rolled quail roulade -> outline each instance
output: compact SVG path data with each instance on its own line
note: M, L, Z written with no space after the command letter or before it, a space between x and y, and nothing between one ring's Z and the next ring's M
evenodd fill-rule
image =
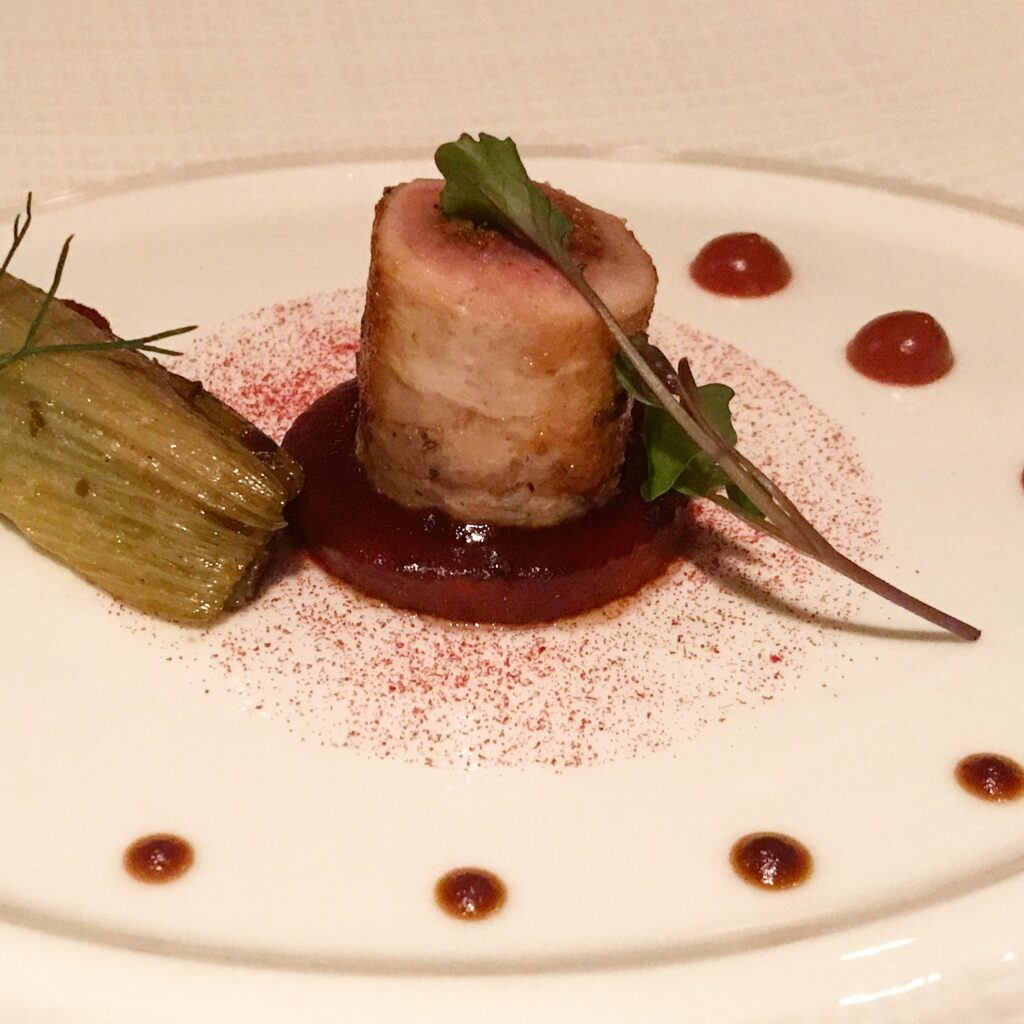
M557 269L531 248L502 233L445 216L438 207L441 181L418 180L389 189L378 204L371 242L371 260L358 369L361 408L357 449L372 484L383 494L408 507L437 507L460 521L536 527L562 522L599 506L616 491L630 420L626 399L613 374L615 343L597 316ZM630 333L645 329L651 314L658 279L652 262L622 221L550 188L547 194L573 221L573 254L622 326Z

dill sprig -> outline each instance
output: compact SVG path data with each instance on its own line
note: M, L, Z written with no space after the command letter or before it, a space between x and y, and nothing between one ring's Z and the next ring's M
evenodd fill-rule
M37 343L48 311L59 287L73 238L72 234L63 243L50 286L31 323L21 346L11 352L0 354L0 373L16 362L35 356L56 352L62 353L125 350L167 355L181 355L178 351L159 346L155 343L196 330L196 325L180 327L133 339L126 339L113 335L109 341L68 344L53 344L41 345ZM29 229L32 219L32 193L28 192L23 219L20 213L15 218L13 228L13 240L0 266L0 278L5 273Z

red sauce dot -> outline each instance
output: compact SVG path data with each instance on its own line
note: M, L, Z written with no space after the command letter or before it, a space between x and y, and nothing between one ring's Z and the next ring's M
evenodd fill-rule
M988 753L967 756L956 765L955 773L957 780L965 790L978 798L993 802L1006 802L1018 799L1024 794L1024 768L1012 759L999 755Z
M785 889L794 887L806 881L812 870L812 857L808 850L798 841L785 835L774 833L754 833L743 837L733 845L730 855L731 864L739 876L750 884L771 889Z
M690 266L690 276L699 286L714 293L734 297L762 297L780 291L791 281L792 271L781 251L768 239L758 233L733 233L716 237L704 245Z
M507 893L504 883L491 872L476 868L465 868L452 871L443 876L436 884L435 895L438 905L451 916L465 920L478 920L491 915L501 909L505 902Z
M927 313L915 311L899 311L880 316L863 326L848 344L846 351L847 360L859 372L871 379L885 383L909 386L923 385L940 379L952 368L954 360L948 337L941 325Z
M171 834L155 834L138 839L128 847L123 858L124 869L138 881L149 883L165 883L176 879L188 871L194 861L194 850L187 841Z

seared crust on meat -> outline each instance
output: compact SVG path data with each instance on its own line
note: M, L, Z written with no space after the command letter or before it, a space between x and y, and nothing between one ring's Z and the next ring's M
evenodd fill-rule
M611 370L616 345L596 315L556 269L537 253L500 233L443 217L437 205L442 182L419 180L387 190L377 207L371 245L371 262L358 365L361 406L358 449L371 480L380 492L409 507L439 507L458 520L541 527L584 513L607 499L617 486L628 425L628 406ZM652 262L621 221L553 190L549 193L574 221L574 253L589 280L629 333L646 328L658 283Z

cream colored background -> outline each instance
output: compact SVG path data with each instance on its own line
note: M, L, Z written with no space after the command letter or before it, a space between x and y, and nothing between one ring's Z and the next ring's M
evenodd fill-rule
M1024 0L539 0L459 2L455 0L118 0L0 0L0 206L12 206L29 187L42 199L80 185L179 167L325 150L345 154L425 151L462 130L512 134L525 148L638 146L647 151L754 158L898 180L1024 211Z

